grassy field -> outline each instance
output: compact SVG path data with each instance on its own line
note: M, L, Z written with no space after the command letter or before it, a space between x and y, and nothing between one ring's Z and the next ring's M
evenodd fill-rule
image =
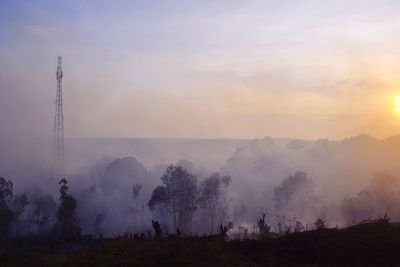
M157 241L147 240L140 241L125 239L119 239L74 243L49 248L27 247L20 249L5 250L0 253L0 266L138 266L250 266L400 266L400 229L388 223L368 223L344 229L329 229L318 231L311 231L291 234L275 239L230 241L203 239L181 239Z

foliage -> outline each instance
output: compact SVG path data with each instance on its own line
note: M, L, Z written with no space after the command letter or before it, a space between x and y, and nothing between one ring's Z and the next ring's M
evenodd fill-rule
M218 207L220 202L220 198L221 192L220 193L221 179L219 173L215 173L202 182L200 188L200 194L198 200L200 207L206 210L210 219L210 232L212 235L214 228L214 223Z
M29 202L25 194L19 195L14 196L13 191L13 183L9 180L4 179L6 178L0 177L0 238L4 238L8 236L10 232L11 223L19 217L24 211Z
M190 232L191 230L192 216L197 207L196 205L197 195L197 182L196 177L181 166L170 165L161 178L165 188L166 196L164 199L173 217L173 223L175 231L178 227L183 232Z
M388 213L393 215L397 213L398 215L398 205L400 198L399 190L400 180L388 172L375 172L372 177L370 185L363 189L355 196L345 196L340 205L340 209L343 220L347 225L355 224L367 220L371 220L374 218L379 217L384 213Z
M279 210L290 204L299 200L296 198L303 197L307 197L313 191L314 187L313 181L309 179L304 172L297 172L294 176L290 176L283 181L280 186L276 187L274 190L274 194L273 196L277 210Z
M160 223L158 221L154 220L152 220L152 226L155 232L155 239L159 239L158 240L162 239L163 235L163 234Z
M33 196L31 202L32 210L30 215L28 221L34 225L38 229L36 229L39 234L43 234L47 229L52 217L54 216L57 207L56 203L51 195L45 195L43 196Z
M274 188L273 193L273 198L276 212L287 217L291 217L295 216L302 221L309 221L317 216L322 216L320 215L326 211L323 199L314 192L314 183L312 179L308 177L306 173L302 172L296 172L294 176L290 176L283 180L280 185Z
M1 237L5 237L8 233L11 221L13 220L14 215L10 206L11 200L12 202L13 192L13 186L11 181L9 179L8 182L5 178L1 177L0 178L0 233Z
M165 186L158 186L153 190L152 195L148 203L149 208L153 211L154 210L159 206L166 205L168 204L168 197L167 193L166 188Z
M62 179L59 183L61 185L60 190L60 205L57 211L56 216L58 221L57 230L59 236L65 239L74 239L80 235L80 228L76 226L74 220L77 204L76 200L68 193L68 189L69 189L67 185L68 183L66 179Z
M148 207L149 207L151 211L156 211L158 214L160 218L161 224L165 224L166 217L168 212L168 197L167 193L166 188L165 186L157 186L153 191L150 199L148 203Z

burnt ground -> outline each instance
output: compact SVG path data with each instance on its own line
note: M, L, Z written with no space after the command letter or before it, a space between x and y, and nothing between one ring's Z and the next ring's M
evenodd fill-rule
M274 239L225 241L215 238L185 238L156 241L152 240L139 240L123 238L100 240L89 240L77 242L62 243L43 241L36 243L32 240L25 240L11 241L0 251L0 266L138 266L205 266L209 267L218 266L400 266L400 228L393 224L385 223L366 223L343 229L328 229L295 233Z

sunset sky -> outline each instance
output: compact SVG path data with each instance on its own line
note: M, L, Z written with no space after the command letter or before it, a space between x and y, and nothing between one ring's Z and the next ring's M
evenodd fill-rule
M20 133L51 136L56 85L55 73L58 54L63 56L65 133L67 137L140 137L237 138L282 137L339 139L363 133L382 138L400 133L400 114L396 114L396 102L400 92L400 1L373 0L314 0L238 1L234 0L214 1L26 1L1 0L0 5L0 137Z

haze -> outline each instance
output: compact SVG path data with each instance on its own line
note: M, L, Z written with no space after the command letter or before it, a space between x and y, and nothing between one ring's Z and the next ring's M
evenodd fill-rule
M399 132L400 121L394 110L396 96L400 93L399 74L400 21L399 17L400 5L398 1L224 1L170 1L117 1L111 5L106 1L5 1L0 2L0 138L24 134L43 136L51 136L54 110L56 57L63 55L64 80L65 129L67 137L121 137L254 138L267 136L305 138L310 139L323 137L340 139L363 132L382 139Z
M269 224L276 226L275 232L282 233L279 224L287 218L311 226L320 218L330 227L345 227L362 221L380 218L386 213L393 221L400 222L400 168L398 162L400 153L400 2L393 1L118 1L11 1L0 1L0 180L30 201L13 221L24 223L26 236L41 234L29 221L42 198L50 204L46 232L51 234L60 221L55 210L68 182L69 192L76 200L76 217L67 219L82 228L82 234L112 237L128 231L149 233L156 218L164 225L165 233L178 230L175 224L176 210L169 209L174 194L180 196L182 232L186 234L215 233L214 214L218 210L220 227L232 221L236 230L254 228L263 211L270 212ZM57 56L62 56L65 151L62 130L55 135L57 142L52 143L55 108ZM167 191L168 175L177 171L170 178L180 185L179 194ZM210 208L204 205L209 186L214 193L215 198ZM210 225L202 223L208 211L212 216Z

